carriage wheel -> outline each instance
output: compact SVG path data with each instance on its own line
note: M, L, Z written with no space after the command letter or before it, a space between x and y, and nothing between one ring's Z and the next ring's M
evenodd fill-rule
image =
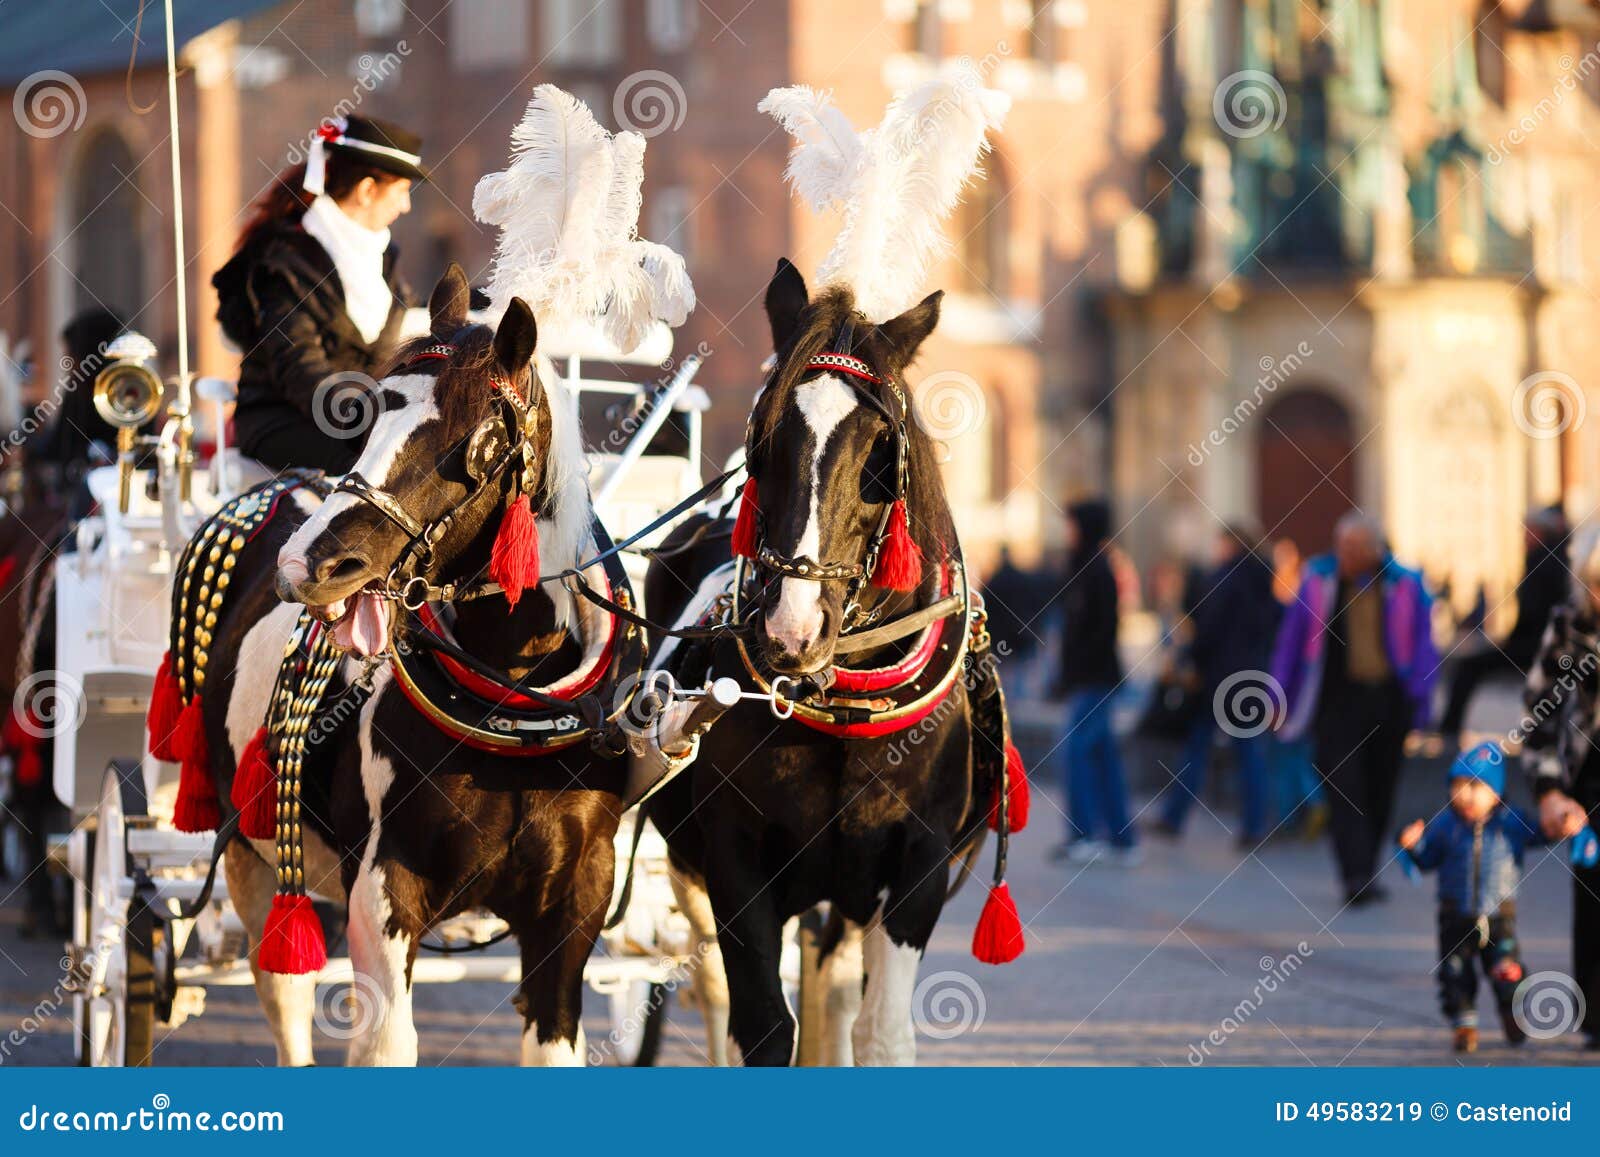
M667 987L663 983L640 980L612 993L609 998L613 1030L614 1056L618 1065L625 1067L649 1067L655 1064L659 1056L666 1019Z
M136 762L116 761L107 769L97 816L89 897L88 959L84 967L86 992L81 1030L87 1062L96 1067L148 1066L153 1041L156 987L155 958L162 929L151 906L149 884L139 885L127 847L128 820L147 815L141 771Z

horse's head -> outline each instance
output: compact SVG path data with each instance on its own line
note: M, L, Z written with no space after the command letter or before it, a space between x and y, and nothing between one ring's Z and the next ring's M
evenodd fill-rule
M952 537L932 445L911 419L904 370L937 323L941 294L935 293L900 316L877 326L856 310L849 290L830 287L811 300L801 274L788 261L781 261L765 296L777 361L752 411L745 456L756 501L744 517L754 517L754 566L766 585L765 607L759 628L767 662L779 674L810 674L831 665L840 631L866 621L889 588L915 590L926 576L914 552L935 560ZM885 563L891 550L901 553L897 577L885 580Z
M392 599L408 584L475 579L488 568L497 530L511 507L529 494L536 510L541 505L552 430L550 404L531 364L536 341L535 319L523 301L514 298L496 329L467 322L469 287L462 269L452 263L430 298L431 333L399 350L393 367L365 401L377 410L362 455L334 492L284 544L278 559L277 588L282 600L302 603L334 628L336 638L364 654L377 653L387 644Z

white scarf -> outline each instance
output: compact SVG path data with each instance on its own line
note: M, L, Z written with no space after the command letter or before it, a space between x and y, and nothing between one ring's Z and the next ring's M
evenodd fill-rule
M332 260L344 290L345 311L366 342L370 344L378 338L386 323L395 299L383 273L384 255L390 243L390 229L374 231L355 222L326 194L315 197L301 221L305 231L322 245Z

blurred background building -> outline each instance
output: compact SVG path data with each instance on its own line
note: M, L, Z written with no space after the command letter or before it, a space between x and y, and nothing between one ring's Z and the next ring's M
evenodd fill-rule
M950 294L918 372L950 447L953 493L969 553L985 566L1003 542L1025 563L1055 549L1065 499L1096 490L1112 494L1121 543L1139 566L1200 550L1216 518L1244 517L1317 550L1340 512L1359 503L1386 517L1398 549L1468 601L1481 583L1495 602L1520 569L1519 515L1528 504L1561 501L1581 520L1597 501L1598 426L1586 421L1595 340L1593 190L1600 182L1598 13L1588 0L552 0L178 0L192 318L199 371L227 375L235 364L213 325L209 275L229 256L249 201L303 150L319 119L339 110L396 118L422 132L436 177L397 228L405 275L424 293L449 259L482 276L493 239L471 216L473 183L505 163L509 136L535 83L556 82L585 99L605 123L650 135L642 231L685 252L701 301L678 343L711 354L701 378L715 398L710 447L719 458L737 445L768 341L760 294L778 255L813 270L834 230L794 205L781 182L788 138L753 107L775 84L827 87L858 125L876 120L890 94L962 59L1016 102L987 170L956 219L954 252L935 282ZM168 351L175 340L168 159L163 101L159 21L151 19L129 74L139 0L58 0L0 11L0 81L16 115L0 120L0 328L34 342L36 395L49 390L56 332L72 310L97 301L128 313ZM49 85L66 95L62 122L37 97Z

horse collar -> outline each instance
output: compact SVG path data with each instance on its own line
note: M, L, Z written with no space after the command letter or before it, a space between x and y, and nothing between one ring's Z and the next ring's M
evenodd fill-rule
M960 608L948 617L934 621L914 638L904 658L883 667L864 669L833 667L819 680L801 680L811 683L807 694L794 697L774 693L774 703L789 706L795 719L814 730L842 738L876 738L909 728L939 709L959 678L971 644L972 603L962 562L958 556L941 565L940 595L961 594ZM742 636L734 637L745 675L764 693L772 694L774 686L785 682L754 659ZM738 595L744 576L742 565L733 576L733 613L738 614Z

